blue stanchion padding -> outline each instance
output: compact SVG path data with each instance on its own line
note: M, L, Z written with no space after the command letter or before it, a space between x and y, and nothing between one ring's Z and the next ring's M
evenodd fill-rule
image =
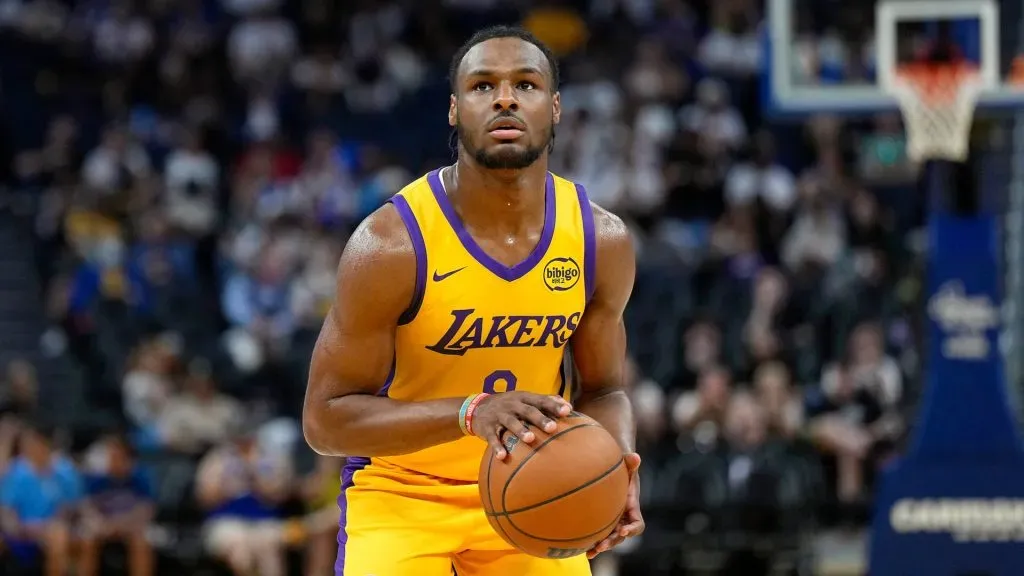
M925 391L913 438L906 455L883 472L876 495L870 554L870 576L1024 576L1024 455L1005 387L1002 357L998 347L1000 282L995 218L988 216L965 218L937 213L930 222L930 257L928 277L928 352L925 371Z

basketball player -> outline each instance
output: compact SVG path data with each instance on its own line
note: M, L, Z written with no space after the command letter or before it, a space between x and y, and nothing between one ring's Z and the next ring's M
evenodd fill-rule
M453 568L461 576L582 576L590 573L587 559L642 531L636 474L641 459L634 453L634 428L629 401L621 386L625 356L623 311L632 288L636 264L628 230L618 218L590 203L583 188L547 172L548 159L560 113L557 65L549 50L526 31L498 26L475 34L453 58L448 120L458 133L458 162L428 174L409 185L357 227L340 261L336 304L324 324L312 360L303 418L306 439L319 454L348 456L343 478L337 573L352 576L450 575ZM498 435L506 430L529 444L538 441L527 425L553 432L556 418L569 415L573 368L563 361L569 349L580 379L576 409L599 421L620 443L631 478L626 512L613 533L586 554L559 560L530 557L511 548L490 527L478 498L478 466L489 445L498 459L507 457Z

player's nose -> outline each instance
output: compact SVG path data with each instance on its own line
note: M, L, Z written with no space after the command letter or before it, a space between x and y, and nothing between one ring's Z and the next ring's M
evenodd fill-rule
M493 105L494 111L515 110L518 108L518 102L516 98L516 93L514 88L510 83L502 82L494 92L495 96Z

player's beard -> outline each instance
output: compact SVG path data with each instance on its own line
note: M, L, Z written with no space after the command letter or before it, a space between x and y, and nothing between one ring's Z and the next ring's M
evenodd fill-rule
M540 145L523 147L515 146L500 146L494 150L489 150L477 144L470 133L465 130L460 121L456 125L459 142L464 149L470 154L479 165L486 169L499 170L510 170L523 169L530 166L540 158L546 150L550 149L553 143L554 135L553 124L549 125L546 137Z

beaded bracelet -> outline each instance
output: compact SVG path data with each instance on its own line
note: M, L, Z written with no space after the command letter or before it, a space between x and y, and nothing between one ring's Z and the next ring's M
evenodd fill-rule
M481 402L491 394L485 393L480 393L470 398L466 408L464 418L465 426L464 428L468 435L475 435L472 428L473 417L476 410Z
M476 395L469 395L464 401L461 406L458 419L460 428L465 435L469 435L470 433L466 425L466 416L468 408L471 402L472 402Z

